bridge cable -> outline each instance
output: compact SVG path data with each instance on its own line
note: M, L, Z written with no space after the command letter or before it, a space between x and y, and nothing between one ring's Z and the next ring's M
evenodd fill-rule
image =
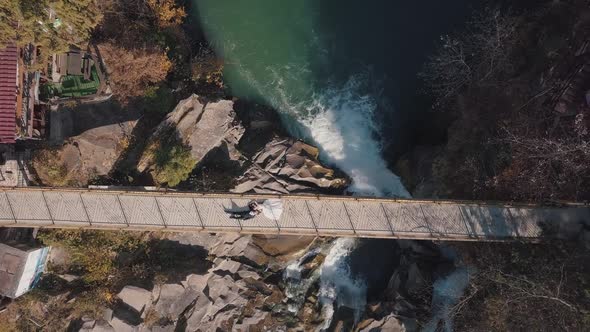
M307 201L304 201L311 219L313 225L316 231L317 236L319 236L319 231L315 222L309 206Z
M55 221L48 204L46 198L45 193L46 192L42 191L42 196L44 200L45 204L46 207L50 218L51 218L52 224L55 225Z
M154 201L155 199L156 206L160 215L164 228L168 228L168 227L165 220L161 210L160 206L158 202L157 197L154 196Z
M89 217L89 215L85 204L83 198L82 193L80 193L79 196L84 212L88 221L90 227L92 227L92 223Z
M194 197L190 199L192 201L195 208L196 213L201 225L203 231L205 228L204 223L202 218L201 216Z
M396 235L393 229L393 227L390 220L389 216L388 216L384 207L383 203L379 203L383 212L389 227L392 234L392 236L394 236L395 238Z
M120 195L119 194L115 194L117 198L118 203L121 209L124 218L125 224L126 222L127 227L130 227L130 225L126 215L125 211L123 207L120 199Z
M428 220L421 204L419 204L420 209L422 213L426 227L430 233L434 238L434 232ZM438 235L437 238L440 238L440 233L436 234Z
M9 198L6 191L3 193L5 193L6 199L12 215L14 219L14 223L17 224L17 220L11 203L10 202Z
M281 230L279 225L278 223L278 219L276 217L272 208L272 204L269 204L269 206L271 213L273 216L273 220L274 220L277 227L277 228L279 235Z
M477 237L475 233L472 228L473 227L469 227L468 222L467 224L466 218L461 207L462 206L457 206L458 209L460 213L461 217L462 220L465 225L467 231L470 238L472 238Z
M352 229L355 236L359 236L358 235L354 226L348 210L344 201L342 201L342 203L344 207L345 212L347 216Z

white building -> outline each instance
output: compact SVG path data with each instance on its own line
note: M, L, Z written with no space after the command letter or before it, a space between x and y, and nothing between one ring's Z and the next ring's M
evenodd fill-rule
M24 244L13 244L9 245L0 243L0 295L12 298L16 298L24 294L34 287L40 278L45 268L49 250L49 247L34 247Z

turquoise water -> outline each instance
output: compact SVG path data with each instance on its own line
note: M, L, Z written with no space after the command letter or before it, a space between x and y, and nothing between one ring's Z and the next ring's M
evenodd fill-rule
M416 84L415 76L425 52L439 33L430 27L446 20L439 14L450 9L458 0L443 4L436 2L416 4L388 1L373 1L371 5L359 6L358 1L312 0L284 1L260 0L240 1L218 0L200 0L195 2L193 15L198 15L208 40L225 60L225 77L233 95L250 98L274 107L282 114L284 122L292 134L318 145L322 151L320 158L345 172L354 179L351 190L359 194L382 196L409 196L398 177L390 171L382 155L384 144L395 144L404 140L404 129L409 128L407 120L413 112L412 107L401 108L403 98L411 94ZM415 36L410 37L406 29L410 29Z
M371 5L359 6L357 1L313 0L284 1L262 0L240 1L218 0L200 0L194 2L193 15L198 16L208 40L225 60L225 77L232 94L270 105L281 113L285 124L294 135L318 145L322 151L321 158L345 172L353 179L352 192L367 195L408 197L408 193L382 157L384 147L402 144L412 124L408 122L414 112L411 106L403 109L404 100L411 100L416 84L415 74L440 31L433 27L448 23L450 17L459 15L455 7L462 1L454 0L442 3L431 0L418 4L389 1L373 1Z
M377 100L370 94L368 72L341 73L331 70L332 53L330 36L322 33L319 24L322 14L319 2L311 0L283 2L275 1L240 2L211 0L197 2L198 11L208 39L226 61L225 75L234 95L247 97L266 103L275 108L282 114L287 127L295 135L317 144L322 151L321 157L327 162L341 169L353 178L353 190L361 194L408 196L407 192L395 175L388 170L381 156L380 140L375 136L380 133L373 120Z

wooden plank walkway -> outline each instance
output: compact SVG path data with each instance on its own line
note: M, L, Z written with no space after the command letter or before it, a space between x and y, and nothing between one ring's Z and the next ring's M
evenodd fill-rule
M280 234L446 240L488 241L499 240L534 239L541 237L547 225L590 222L590 209L582 204L562 207L546 207L527 205L490 204L471 202L349 197L345 196L330 196L207 194L181 192L143 191L122 191L87 189L29 188L0 189L0 226L150 230L213 232L235 232L259 234ZM262 215L246 221L231 220L225 210L245 206L252 199L261 200L280 197L285 211L275 221Z

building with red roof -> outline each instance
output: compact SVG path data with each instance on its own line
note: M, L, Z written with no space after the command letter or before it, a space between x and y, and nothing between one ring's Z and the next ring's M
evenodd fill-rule
M0 51L0 144L14 143L16 136L16 117L18 90L18 48L14 45L10 45Z

